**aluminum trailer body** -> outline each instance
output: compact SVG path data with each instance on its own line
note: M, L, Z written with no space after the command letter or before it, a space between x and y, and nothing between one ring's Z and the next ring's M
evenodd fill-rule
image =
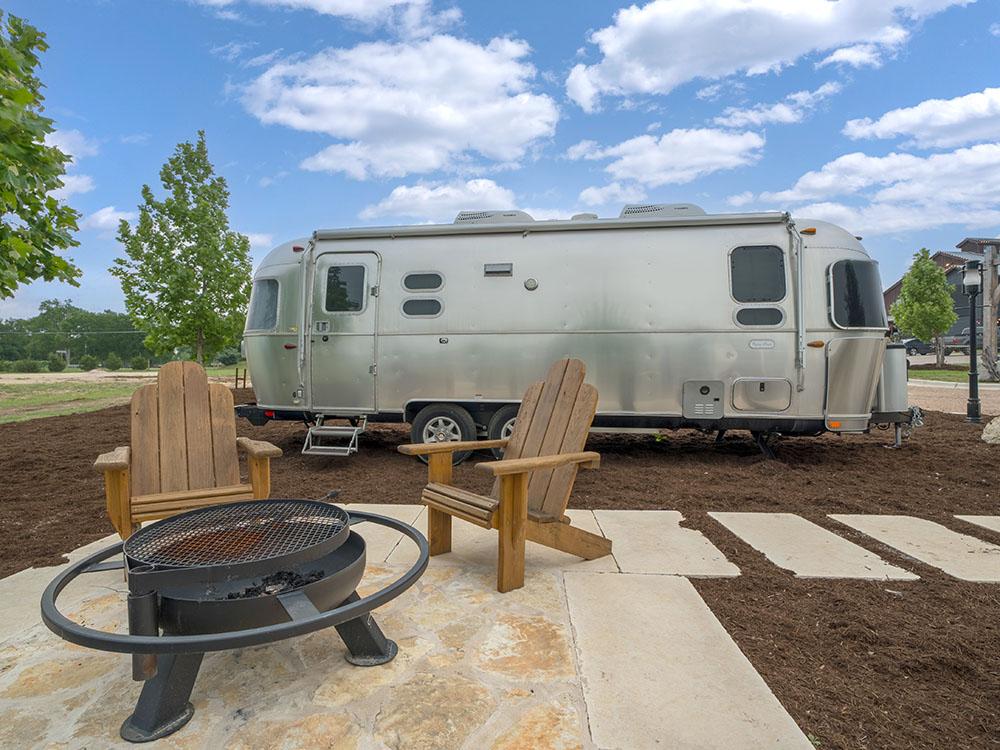
M471 439L466 419L454 419L457 408L470 415L479 437L488 433L499 409L516 403L523 392L558 357L582 358L600 395L595 427L739 429L788 434L867 431L885 351L887 323L877 265L854 236L835 225L772 213L710 215L686 205L627 207L619 218L535 221L521 212L463 212L454 224L326 230L273 249L257 269L244 343L258 404L241 412L250 418L340 418L412 422L430 406L451 406L451 422L460 422L461 439Z

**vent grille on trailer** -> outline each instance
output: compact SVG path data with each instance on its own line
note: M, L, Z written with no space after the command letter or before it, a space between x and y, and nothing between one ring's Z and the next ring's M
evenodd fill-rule
M706 214L702 208L694 204L683 203L685 204L629 204L625 206L620 214L620 218L633 217L668 216L702 216Z
M533 222L535 220L530 215L523 211L518 210L496 211L463 211L459 212L454 221L455 224L492 224L515 223Z

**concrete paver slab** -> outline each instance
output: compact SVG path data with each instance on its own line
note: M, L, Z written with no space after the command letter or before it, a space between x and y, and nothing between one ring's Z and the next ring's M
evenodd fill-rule
M678 748L809 748L813 747L686 578L674 576L636 575L602 575L574 571L563 574L593 741L599 748Z
M976 515L955 515L955 518L981 527L995 532L1000 533L1000 516Z
M488 530L455 518L452 524L452 552L432 557L431 565L456 564L485 572L496 569L498 549L498 536L496 531ZM618 572L618 568L612 555L589 561L529 541L526 545L526 570L530 575L531 569L558 570L578 569L607 572ZM567 510L573 525L595 534L603 533L591 510ZM416 549L413 544L399 544L386 561L394 565L409 565L416 559ZM423 513L414 525L426 535L427 514Z
M935 522L910 516L893 515L831 514L831 518L866 534L889 546L894 548L915 559L942 570L953 577L973 582L1000 582L1000 547L951 530Z
M640 511L596 510L594 514L604 535L613 540L613 554L623 573L666 574L696 577L731 577L740 575L739 568L728 560L711 542L698 531L681 527L682 515L679 511Z
M889 580L917 580L919 576L886 562L876 555L795 514L787 513L710 512L709 515L763 555L774 564L804 578L843 578Z

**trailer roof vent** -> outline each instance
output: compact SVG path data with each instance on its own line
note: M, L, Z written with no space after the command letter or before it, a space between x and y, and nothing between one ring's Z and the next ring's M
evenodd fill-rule
M572 221L597 220L599 216L595 213L584 212L586 213L582 213L574 214L571 218Z
M496 224L515 223L534 222L533 217L521 210L507 210L503 211L495 210L493 211L460 211L454 220L454 224Z
M620 218L636 217L641 218L687 216L702 216L706 214L702 208L694 204L686 203L678 203L676 204L629 204L625 206L620 214Z

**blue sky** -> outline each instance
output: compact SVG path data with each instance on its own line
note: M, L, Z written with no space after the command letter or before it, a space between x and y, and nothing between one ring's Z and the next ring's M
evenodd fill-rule
M118 250L113 234L118 218L133 216L143 182L158 186L158 169L176 144L205 129L212 160L231 186L231 224L251 237L257 261L272 245L322 227L448 221L462 208L523 208L539 218L566 218L580 210L615 217L626 202L696 202L710 212L773 209L834 221L855 232L881 264L885 285L897 279L918 247L949 248L964 237L1000 234L1000 2L988 0L656 0L647 4L357 0L7 0L6 9L45 30L51 47L42 60L48 112L59 129L53 140L76 157L63 193L84 216L74 259L84 272L79 290L62 284L32 283L0 305L0 317L30 315L43 298L69 298L89 309L124 309L120 289L107 270Z

